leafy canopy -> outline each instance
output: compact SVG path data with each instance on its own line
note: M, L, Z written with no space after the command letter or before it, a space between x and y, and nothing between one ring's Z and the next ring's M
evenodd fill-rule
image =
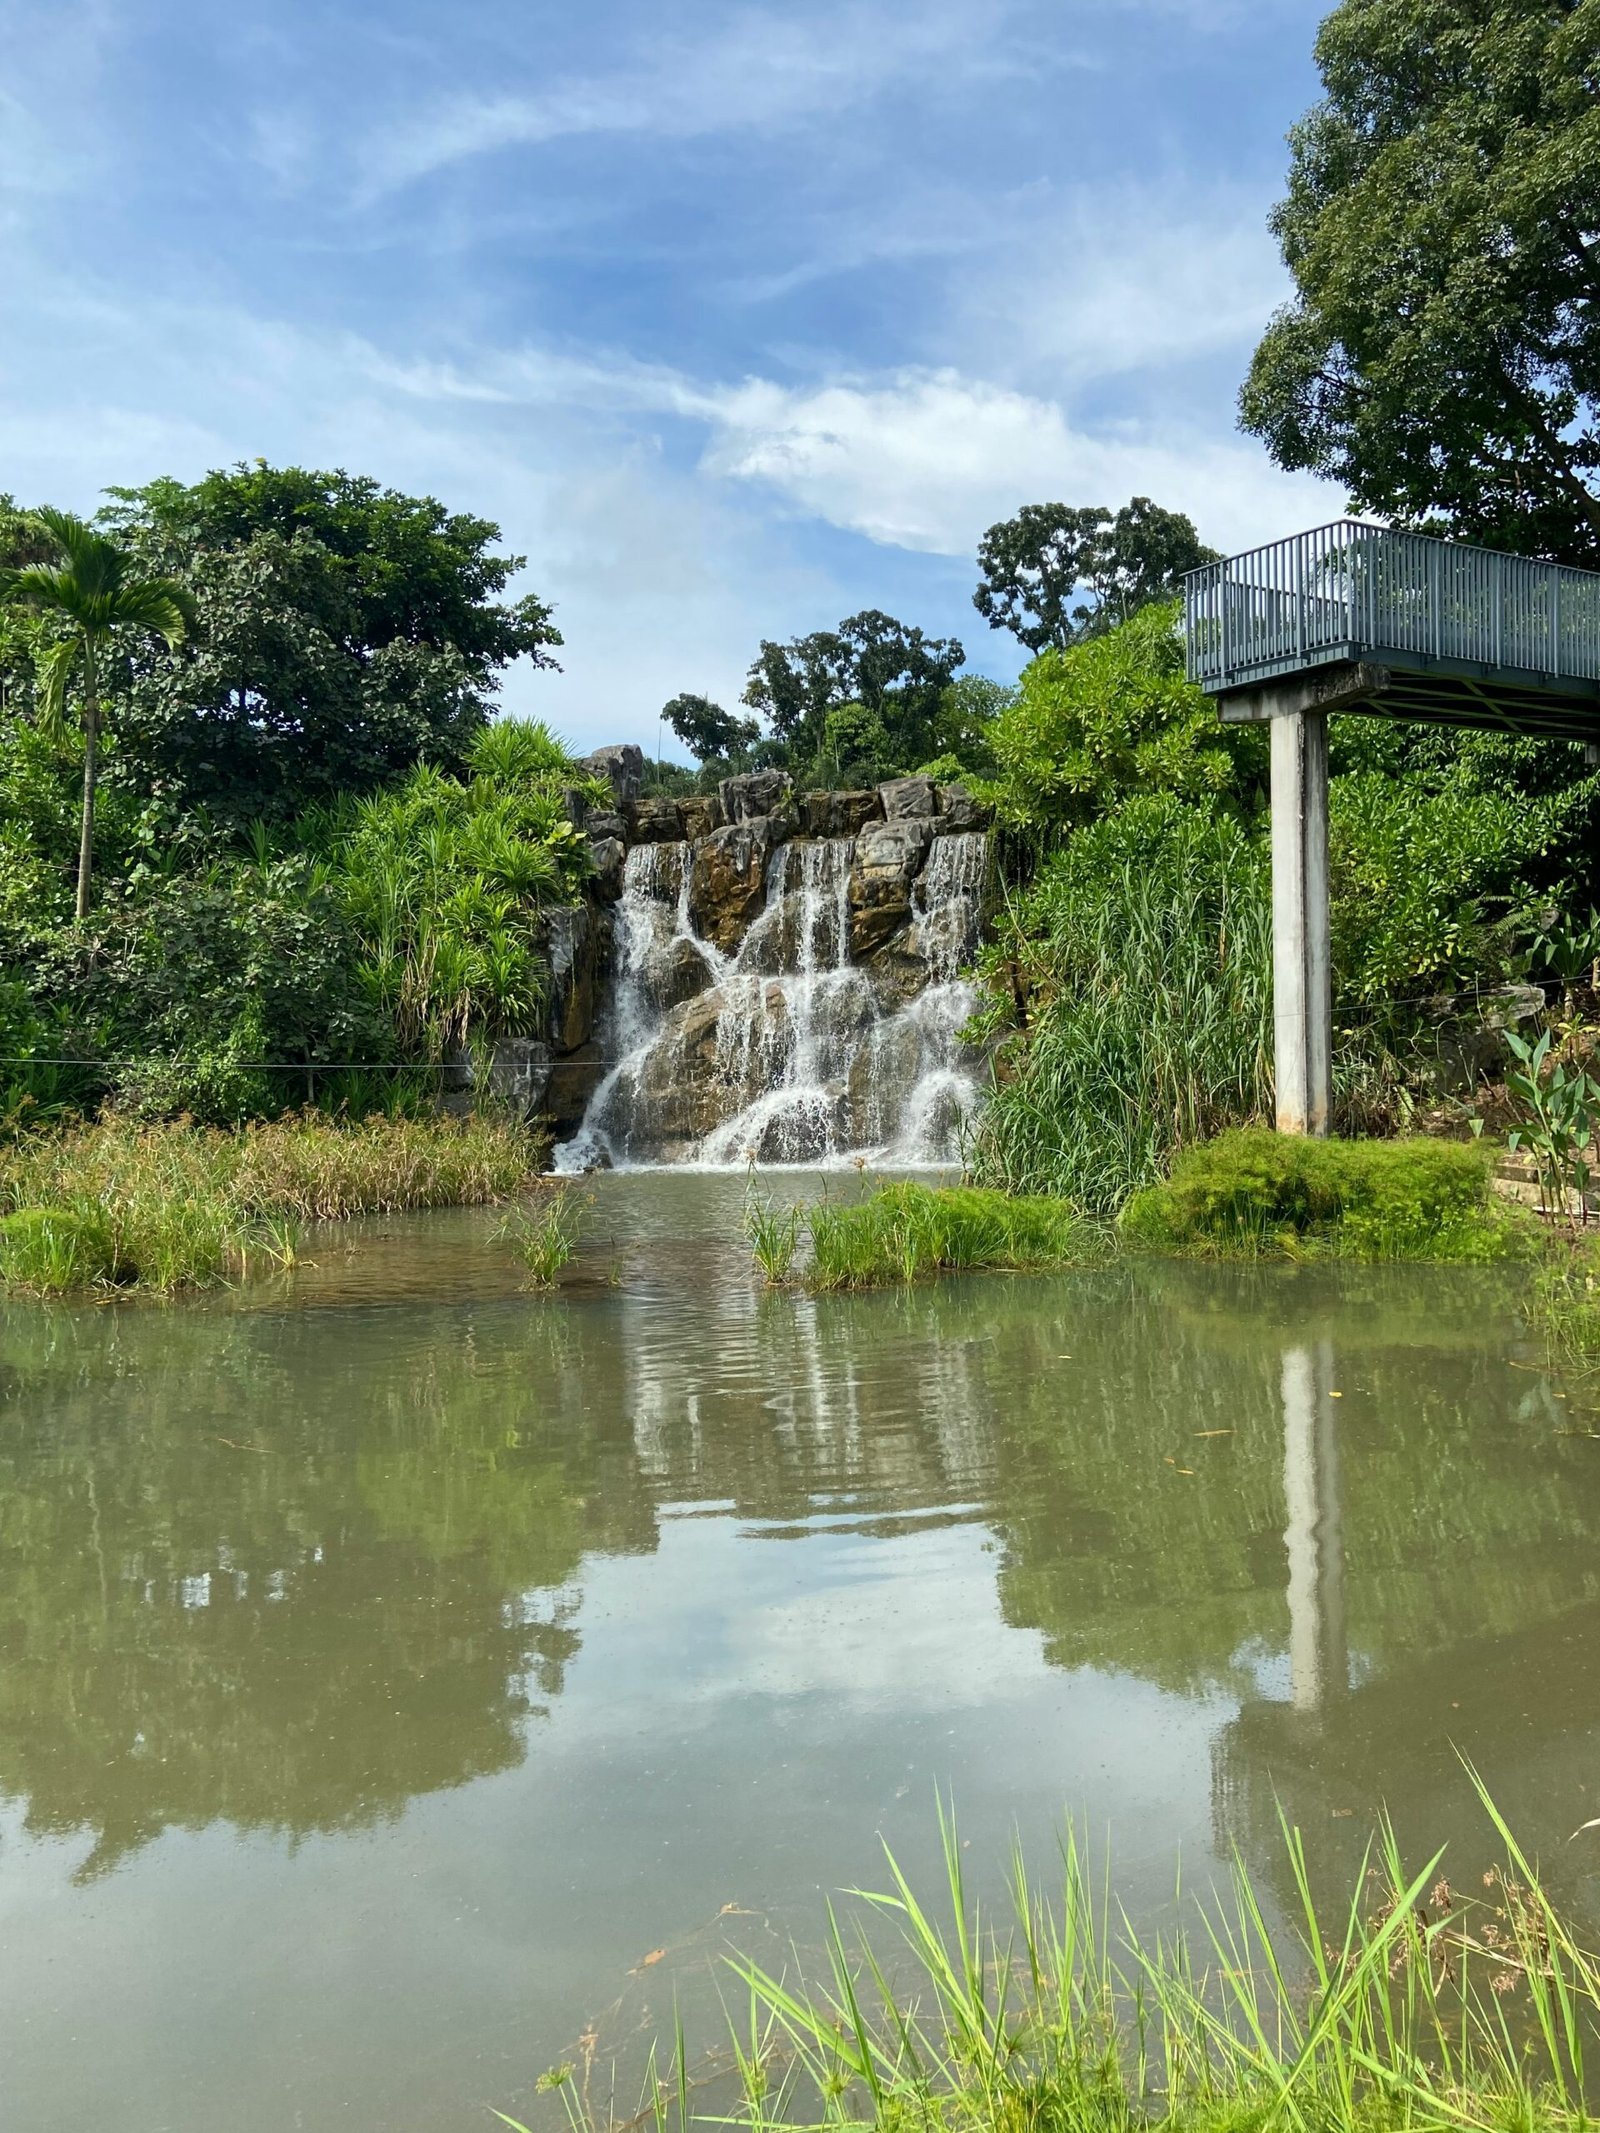
M1309 469L1344 483L1358 507L1511 549L1594 567L1600 563L1600 102L1600 0L1344 0L1322 25L1315 50L1326 94L1293 131L1289 189L1272 222L1297 290L1260 342L1241 398L1243 419L1284 467Z
M733 715L703 695L683 692L667 702L661 714L667 725L700 764L731 761L742 755L760 737L757 722Z
M1029 650L1061 649L1126 620L1141 606L1173 597L1185 572L1215 557L1199 540L1191 520L1137 496L1113 516L1102 506L1078 508L1056 503L1024 506L1015 517L989 527L977 553L981 579L972 601L993 627L1009 629Z
M134 654L115 678L123 740L120 774L209 807L222 819L281 818L338 791L369 791L424 759L458 767L490 716L501 671L519 656L546 667L559 640L547 605L530 594L510 603L499 598L523 559L496 553L494 524L347 474L257 465L211 473L193 487L168 479L114 495L104 520L145 566L177 576L193 595L197 626L181 654Z
M877 723L887 755L879 771L911 766L938 751L943 694L966 659L959 640L931 638L879 611L869 610L843 620L836 630L816 632L783 644L764 640L749 675L743 701L766 718L774 734L800 766L825 754L829 714L856 705Z

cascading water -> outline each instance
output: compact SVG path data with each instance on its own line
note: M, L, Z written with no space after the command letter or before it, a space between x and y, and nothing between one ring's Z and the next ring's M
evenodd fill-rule
M857 857L855 837L807 837L779 844L767 862L761 908L726 951L696 930L691 914L692 849L687 843L637 844L628 854L616 917L615 977L605 1036L613 1064L596 1090L576 1137L558 1152L558 1169L667 1163L716 1167L763 1163L825 1164L863 1154L902 1166L952 1161L977 1098L977 1061L958 1036L976 1004L966 970L978 946L989 840L972 831L934 837L911 888L907 922L872 953L853 960L851 884Z

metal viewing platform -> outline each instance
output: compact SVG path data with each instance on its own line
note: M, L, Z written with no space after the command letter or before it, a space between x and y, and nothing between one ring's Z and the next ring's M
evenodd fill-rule
M1600 574L1344 519L1189 572L1184 585L1188 677L1216 699L1224 722L1269 721L1270 738L1276 1112L1280 1131L1327 1133L1332 1099L1331 983L1328 900L1328 712L1343 711L1498 728L1515 734L1579 741L1600 752Z
M1338 708L1600 743L1600 574L1345 519L1235 556L1189 573L1185 593L1188 673L1192 681L1218 698L1224 720L1270 716L1277 705L1263 698L1264 685L1306 676L1305 708Z

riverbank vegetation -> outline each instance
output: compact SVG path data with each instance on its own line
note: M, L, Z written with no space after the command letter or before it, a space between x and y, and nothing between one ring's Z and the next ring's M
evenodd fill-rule
M1106 1253L1105 1233L1056 1196L1015 1196L997 1190L968 1186L936 1187L902 1179L880 1185L857 1200L830 1199L775 1210L752 1196L746 1208L746 1226L755 1262L770 1283L779 1284L796 1272L806 1286L818 1290L858 1289L913 1282L931 1275L989 1270L1024 1271L1098 1263Z
M927 2126L990 2133L1022 2128L1237 2133L1268 2127L1439 2133L1508 2126L1574 2133L1592 2123L1585 2065L1600 2017L1600 1961L1573 1928L1487 1798L1501 1858L1462 1889L1450 1881L1443 1856L1407 1863L1389 1827L1381 1828L1337 1909L1317 1896L1318 1867L1299 1832L1285 1828L1280 1866L1258 1881L1240 1863L1228 1884L1182 1903L1182 1922L1147 1938L1113 1905L1110 1877L1069 1829L1058 1888L1048 1894L1030 1883L1020 1855L1013 1863L1009 1903L990 1913L974 1899L956 1826L944 1821L945 1886L931 1897L916 1890L889 1854L887 1888L858 1892L854 1932L829 1908L827 1953L817 1971L777 1975L730 1957L749 2015L707 2068L690 2070L681 2031L667 2066L651 2068L637 2122L685 2133L695 2124L777 2129ZM571 2068L545 2077L566 2099L573 2133L592 2132ZM694 2108L703 2081L718 2101Z
M307 1113L227 1131L181 1122L151 1126L118 1118L15 1140L0 1156L0 1284L39 1294L141 1289L162 1293L216 1284L260 1266L292 1262L302 1224L372 1213L494 1202L513 1195L542 1165L545 1145L522 1125L491 1117L374 1117L346 1123Z

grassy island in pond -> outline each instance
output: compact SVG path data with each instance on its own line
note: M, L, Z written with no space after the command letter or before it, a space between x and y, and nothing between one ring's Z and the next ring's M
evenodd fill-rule
M909 1181L890 1182L857 1201L824 1200L778 1213L751 1201L746 1222L757 1262L770 1281L786 1280L804 1240L810 1244L802 1279L816 1289L855 1289L913 1282L925 1276L983 1270L1018 1271L1081 1265L1104 1255L1104 1235L1063 1200L1047 1196L1015 1196L993 1189L969 1186L932 1187Z
M520 1125L494 1118L372 1118L349 1124L309 1113L229 1131L188 1124L139 1125L113 1120L19 1140L0 1155L0 1196L11 1211L0 1218L0 1283L25 1291L53 1294L136 1287L161 1292L213 1284L246 1271L252 1263L289 1263L300 1223L366 1213L484 1203L509 1197L538 1169L544 1144Z

